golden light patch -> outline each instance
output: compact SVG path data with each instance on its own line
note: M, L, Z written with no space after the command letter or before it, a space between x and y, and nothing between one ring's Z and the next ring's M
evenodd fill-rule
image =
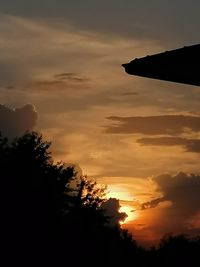
M127 190L125 189L127 188L122 188L121 186L115 185L111 185L113 186L108 186L108 192L107 197L110 198L114 198L125 201L133 201L133 197L131 193Z
M107 197L110 198L115 198L119 200L121 206L119 210L119 212L122 212L127 214L127 216L125 220L120 222L120 224L125 224L127 223L135 220L137 216L135 207L133 206L135 205L130 205L134 202L134 198L132 193L127 190L127 189L122 187L119 185L113 185L108 187L109 193L108 191ZM129 205L126 203L130 203Z
M135 209L133 208L135 207L130 206L126 205L128 206L124 205L126 206L121 206L121 209L120 207L119 212L123 212L127 214L127 216L125 220L120 222L120 224L125 224L135 220L137 218L137 214Z

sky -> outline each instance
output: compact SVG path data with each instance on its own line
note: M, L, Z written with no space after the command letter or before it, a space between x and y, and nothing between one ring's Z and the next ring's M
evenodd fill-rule
M153 244L166 233L174 233L185 232L189 234L198 234L200 227L200 203L198 194L200 187L199 165L200 147L200 88L198 87L132 76L125 73L121 65L133 59L188 45L199 44L200 2L195 0L160 1L156 0L98 0L38 0L32 1L26 0L0 0L0 125L2 133L10 137L18 136L28 129L34 129L42 133L46 139L52 141L52 150L55 161L63 161L79 165L85 174L108 186L110 197L119 198L123 210L129 215L122 226L128 228L139 242Z

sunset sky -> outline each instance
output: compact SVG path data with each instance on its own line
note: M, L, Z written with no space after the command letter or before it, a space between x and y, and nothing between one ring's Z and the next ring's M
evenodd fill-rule
M130 76L124 72L120 64L128 62L132 59L188 45L199 43L200 2L195 0L151 1L135 0L33 0L0 0L0 126L5 135L13 137L28 129L35 129L42 133L52 144L53 155L56 161L60 160L79 165L85 174L108 186L109 196L121 199L122 210L129 215L122 227L128 228L140 242L152 244L166 233L175 233L184 232L193 234L200 233L200 173L199 169L200 149L200 87L185 85Z

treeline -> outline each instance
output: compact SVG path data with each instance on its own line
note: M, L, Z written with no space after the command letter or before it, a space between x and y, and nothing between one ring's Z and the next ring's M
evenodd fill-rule
M183 236L170 237L163 239L157 249L146 250L137 245L131 234L120 228L119 220L113 223L113 219L105 210L106 205L105 188L101 187L93 180L79 174L73 166L69 166L64 163L54 163L50 150L50 143L43 140L42 136L35 132L30 132L10 143L5 137L0 136L0 151L1 207L1 258L5 266L99 266L168 266L174 264L178 266L195 266L193 262L199 262L200 242L199 238L191 240ZM119 219L125 216L116 210Z

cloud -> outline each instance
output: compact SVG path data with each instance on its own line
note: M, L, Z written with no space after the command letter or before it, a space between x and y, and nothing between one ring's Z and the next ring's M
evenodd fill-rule
M84 82L89 81L89 79L81 76L79 74L73 73L62 73L54 75L54 78L57 80L65 81L78 82Z
M170 216L171 222L168 226L172 225L176 225L176 228L183 226L187 231L187 223L199 213L200 209L200 175L196 174L189 174L181 172L174 176L168 174L162 175L155 177L152 181L156 183L159 191L162 195L160 198L157 198L142 204L141 209L147 209L154 208L167 201L172 204L166 208L165 216ZM165 218L163 218L163 223L165 226Z
M195 171L198 167L199 162L198 155L175 151L171 156L171 150L168 154L146 147L141 147L136 141L136 137L120 135L105 135L99 126L105 123L104 118L108 116L141 116L163 114L170 112L181 112L193 109L197 111L199 107L199 100L193 89L174 85L155 83L125 75L120 65L135 56L141 56L147 54L164 50L152 41L137 41L135 35L128 39L122 36L115 38L102 35L94 31L85 31L81 28L73 27L63 21L50 22L39 18L27 18L8 16L0 16L1 49L0 62L0 76L1 86L14 86L16 90L1 90L1 102L16 107L28 102L34 103L40 111L40 119L36 128L45 133L48 139L55 143L55 150L63 152L59 160L66 154L65 160L79 163L87 173L94 173L98 176L144 176L161 172L170 168L173 172L178 166L185 171ZM69 74L63 76L73 78L70 74L83 78L88 77L93 80L89 83L91 90L81 90L87 83L73 82L76 88L70 86L71 92L65 84L63 88L62 76L65 72ZM119 93L139 91L139 95L131 97L121 97ZM25 90L30 82L35 82L33 90ZM179 94L183 94L185 98L178 99L178 104L175 96ZM57 83L53 75L58 75L61 82ZM59 137L59 145L57 145L57 132L61 133ZM157 101L162 98L164 102Z
M185 150L187 152L191 152L200 153L200 139L190 139L178 137L157 137L153 138L141 138L136 141L142 145L161 146L182 146Z
M199 195L200 187L200 175L196 174L189 174L181 172L173 176L168 174L159 175L151 180L158 185L158 190L162 193L162 197L153 200L142 204L144 205L148 203L148 208L157 206L160 203L164 201L171 201L173 205L172 206L173 208L182 207L181 213L187 215L194 215L200 208L200 193ZM177 212L181 212L178 209Z
M126 213L122 212L119 212L120 207L119 200L115 198L109 198L107 201L102 204L101 208L104 212L105 215L108 216L109 220L109 225L114 227L114 226L118 225L119 221L124 221L127 216Z
M142 209L140 210L143 210L157 207L162 201L163 203L163 197L158 197L160 198L156 198L150 201L142 203L140 208Z
M11 109L3 105L0 105L0 131L2 135L8 138L13 138L22 135L27 131L28 131L32 130L35 125L36 121L37 121L38 115L36 111L34 106L31 104L27 104L20 108L12 109Z
M31 82L46 79L53 76L53 80L58 80L68 82L88 82L88 75L81 75L78 73L87 73L89 69L89 75L95 71L93 70L100 67L98 63L102 57L112 49L114 55L112 42L107 46L108 41L105 37L102 41L101 36L96 33L88 33L84 32L79 29L72 28L68 23L61 21L57 24L52 21L44 21L37 18L24 18L0 14L0 33L2 37L0 44L0 48L2 52L0 56L0 82L3 87L12 86L23 86ZM119 44L117 50L122 46ZM104 48L109 51L105 52ZM120 59L119 64L120 67Z
M53 76L53 78L39 80L31 83L25 88L37 90L43 91L41 90L68 90L81 89L81 90L90 88L88 83L90 80L89 78L83 77L79 74L73 73L61 73Z
M149 135L160 135L164 134L169 135L178 135L184 133L191 132L189 131L200 132L200 116L180 115L159 115L161 116L135 117L121 117L113 116L106 118L110 120L116 122L116 123L106 127L106 133L121 134L137 134L137 133Z
M6 86L5 89L10 90L16 89L14 88L16 87L9 85L11 86Z
M175 175L165 174L149 179L157 188L157 196L141 204L138 218L130 224L130 229L133 233L136 239L143 244L150 245L157 243L166 233L177 234L187 234L192 236L196 236L200 234L200 226L199 222L200 210L200 174L189 174L182 172ZM146 223L142 228L137 226L141 223Z

